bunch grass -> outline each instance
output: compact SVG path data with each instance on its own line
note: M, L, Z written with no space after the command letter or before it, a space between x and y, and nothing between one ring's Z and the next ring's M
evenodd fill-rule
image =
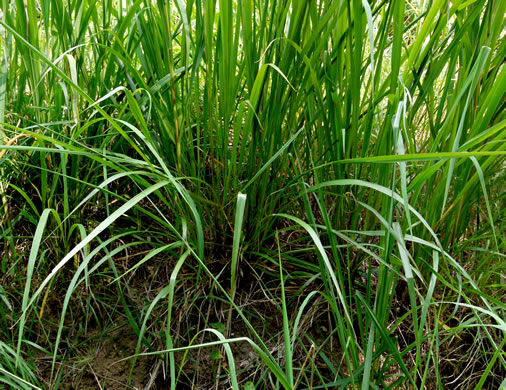
M106 1L2 0L0 8L0 173L1 221L0 348L0 382L22 388L57 388L78 373L77 342L71 329L106 328L119 319L137 338L135 349L127 352L130 369L122 383L132 385L139 359L157 357L168 374L157 379L175 390L184 383L193 387L320 388L482 388L499 386L505 373L504 234L504 159L506 155L504 3L490 0L463 1L384 2L372 0L331 1L247 0ZM218 369L188 364L207 349L217 351ZM244 371L238 361L239 344L246 343L257 358ZM49 375L42 375L35 356L51 356ZM152 277L141 276L151 266L157 268ZM270 304L255 302L260 291ZM136 299L139 283L144 289L143 298ZM467 347L465 352L456 347L455 339ZM100 297L106 283L110 293ZM119 264L123 252L128 265Z

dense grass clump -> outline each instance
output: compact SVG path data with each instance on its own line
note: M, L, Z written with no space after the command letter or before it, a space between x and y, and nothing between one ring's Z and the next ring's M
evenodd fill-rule
M506 80L505 1L249 0L67 0L0 0L0 382L8 388L270 389L499 388L506 375L506 312L504 163L506 154Z

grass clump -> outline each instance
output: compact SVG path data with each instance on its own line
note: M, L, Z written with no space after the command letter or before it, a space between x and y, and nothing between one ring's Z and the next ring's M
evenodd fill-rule
M504 160L506 153L504 3L489 0L424 2L243 0L151 1L94 1L2 0L0 8L0 241L0 356L0 382L14 388L286 388L498 388L505 377Z

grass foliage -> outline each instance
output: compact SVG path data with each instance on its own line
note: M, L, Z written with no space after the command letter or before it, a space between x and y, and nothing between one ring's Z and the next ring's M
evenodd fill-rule
M92 373L96 385L114 388L92 370L91 348L121 332L135 336L135 348L122 348L128 367L121 386L133 385L142 358L153 364L144 388L351 388L498 388L506 372L504 166L506 147L504 1L486 0L423 1L331 0L157 0L0 0L0 267L0 382L13 389L58 388Z

